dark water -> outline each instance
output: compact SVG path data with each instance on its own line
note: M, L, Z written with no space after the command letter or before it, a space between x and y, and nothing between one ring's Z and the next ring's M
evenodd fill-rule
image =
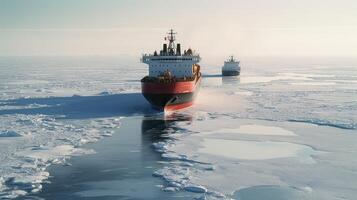
M66 166L53 166L49 169L51 176L50 183L44 184L42 192L34 196L25 196L26 199L32 198L59 199L63 200L70 199L103 199L107 200L112 199L187 199L192 194L184 192L163 192L158 185L164 185L164 181L151 175L155 170L162 167L159 161L163 161L159 153L155 152L152 147L152 143L165 139L160 134L171 128L174 120L153 119L149 117L133 117L123 119L122 127L115 132L112 137L105 138L96 143L85 145L84 148L89 148L93 149L98 153L78 157L74 157L69 160L70 165Z

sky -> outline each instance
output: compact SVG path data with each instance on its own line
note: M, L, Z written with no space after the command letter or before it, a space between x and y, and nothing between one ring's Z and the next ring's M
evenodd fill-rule
M192 47L203 56L210 57L221 57L233 54L243 56L314 56L357 57L357 0L351 0L0 0L0 56L61 56L92 55L128 55L133 56L152 52L161 48L163 39L170 28L174 29L178 32L177 39L184 48Z

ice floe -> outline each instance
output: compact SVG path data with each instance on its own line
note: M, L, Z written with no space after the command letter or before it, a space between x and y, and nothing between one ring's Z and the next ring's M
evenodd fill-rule
M207 190L204 186L198 185L187 185L189 186L185 186L184 188L186 191L198 193L206 193L207 191Z
M8 130L3 130L5 131L0 131L0 137L17 137L21 136L21 135L14 131Z
M293 136L297 135L295 134L291 131L281 128L282 127L267 126L255 124L249 124L247 125L242 125L235 129L228 129L228 128L216 130L208 133L211 134L228 133L237 134L242 134L261 135L270 135L289 136Z
M231 140L215 139L210 139L206 138L202 143L203 147L199 149L198 153L204 153L221 156L229 157L237 159L252 160L261 160L278 158L291 157L299 157L300 160L312 160L311 156L316 153L312 148L308 146L295 144L286 142L254 141Z

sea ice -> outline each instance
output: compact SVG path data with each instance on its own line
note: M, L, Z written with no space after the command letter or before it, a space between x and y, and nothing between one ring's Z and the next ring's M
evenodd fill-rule
M356 189L356 144L357 136L355 132L357 126L356 103L356 67L334 66L316 66L305 65L298 68L273 66L265 65L245 67L239 78L227 79L219 75L203 77L201 90L194 106L188 110L178 112L190 115L186 121L172 123L162 133L166 140L153 142L154 149L168 159L160 163L164 166L152 173L164 180L163 190L184 190L205 192L203 198L236 198L243 200L262 198L267 200L272 193L274 200L287 194L292 199L297 194L307 195L311 199L353 199L357 196ZM135 64L128 70L127 65L119 66L117 61L107 66L100 62L73 63L51 62L45 64L32 61L22 63L17 59L0 66L1 93L0 100L0 198L13 198L41 190L41 184L49 175L46 169L50 164L64 162L69 156L93 153L79 148L83 144L96 141L101 138L115 133L115 129L120 127L120 117L153 113L150 107L140 93L140 84L139 77L146 75L146 70ZM144 184L136 185L129 181L105 182L106 189L102 189L94 182L85 187L92 188L77 195L95 198L101 195L124 195L117 186L125 187L127 191L143 191L124 194L143 199L156 192L148 189L152 182L149 178ZM218 74L219 68L205 67L205 73Z
M0 189L0 198L6 198L10 196L14 198L18 195L24 195L30 193L35 193L41 191L42 183L47 179L49 175L45 168L52 164L63 164L71 156L78 156L95 152L93 150L77 148L80 145L101 137L105 134L120 126L120 120L116 118L104 119L99 122L93 122L89 120L82 125L82 121L73 121L69 122L62 119L62 116L32 115L16 115L11 117L7 116L0 116L0 124L4 130L9 130L10 128L15 131L2 131L8 137L1 137L0 144L1 149L0 160L2 164L0 170L0 177L4 180ZM15 189L25 192L15 192ZM21 137L12 137L16 135ZM11 142L10 145L6 141Z
M317 183L311 186L310 181L317 179L319 173L326 173L327 178L328 171L333 170L325 165L326 159L339 165L343 163L340 151L353 151L352 138L357 137L352 131L346 135L346 130L294 122L276 122L260 120L235 119L230 116L218 116L215 118L209 117L202 120L197 120L187 124L183 122L174 124L174 126L184 126L190 134L185 134L180 137L172 136L176 140L171 140L171 144L164 151L176 156L177 161L181 159L178 155L186 155L187 160L194 160L191 165L184 165L180 162L170 162L159 173L168 184L174 181L180 183L184 180L183 186L194 185L199 185L213 189L205 194L210 198L229 198L231 192L240 189L262 185L276 185L277 189L271 188L278 194L288 190L291 197L303 197L308 196L307 200L314 196L327 197L328 190L321 192ZM325 178L329 186L341 184L333 179ZM252 193L246 193L244 189L239 195L247 194L244 198L255 197ZM212 192L222 192L224 197L213 197ZM335 177L345 177L344 173L339 172ZM317 175L310 179L305 178L311 173ZM347 186L355 181L345 179ZM212 166L213 172L203 166ZM212 163L205 165L197 164L201 162ZM321 138L325 138L323 143L319 142ZM285 187L291 184L295 187ZM337 136L343 132L344 136ZM202 113L206 116L211 116L206 113ZM339 162L336 157L341 157ZM270 188L262 188L261 191ZM352 175L351 171L346 173ZM345 145L339 147L341 143Z

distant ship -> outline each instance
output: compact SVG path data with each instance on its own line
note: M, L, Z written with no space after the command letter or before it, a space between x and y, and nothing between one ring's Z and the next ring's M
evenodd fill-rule
M149 65L149 75L142 78L141 82L143 95L151 104L155 108L165 111L169 111L176 110L188 107L192 105L200 87L201 79L200 66L197 64L200 60L200 56L191 49L189 48L182 53L180 44L175 45L175 34L172 28L165 39L168 40L168 44L164 43L163 48L158 54L156 50L153 54L143 54L141 61Z
M240 75L240 61L234 60L236 59L232 56L230 56L228 60L224 62L224 66L222 68L222 75L225 76L236 76Z

